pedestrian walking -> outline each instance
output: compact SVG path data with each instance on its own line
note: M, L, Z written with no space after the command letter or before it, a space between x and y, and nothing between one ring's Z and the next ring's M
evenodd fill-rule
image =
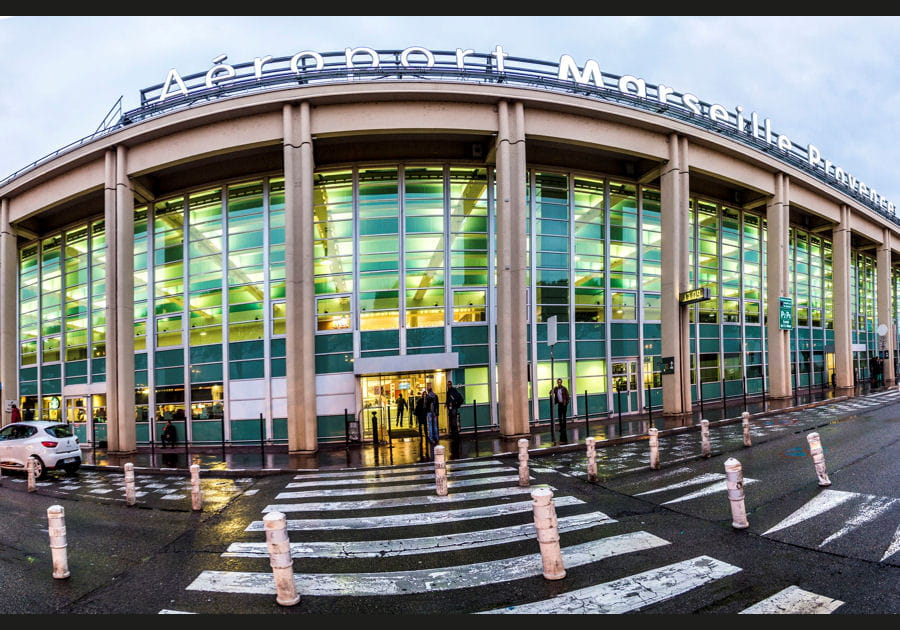
M426 388L424 399L424 408L426 416L426 425L428 438L432 445L437 444L439 437L438 421L439 413L439 403L437 395L433 390L430 382Z
M396 402L397 422L397 427L402 427L404 419L405 412L408 406L402 392L399 392L397 396ZM412 426L412 422L410 420L410 426Z
M21 416L19 408L14 404L12 404L11 409L11 422L13 423L21 421Z
M425 430L426 426L425 391L421 389L419 393L415 398L414 406L411 402L411 407L415 416L417 424L420 434Z
M560 441L567 441L566 428L566 418L570 397L568 390L563 384L561 379L557 379L556 386L550 391L551 414L558 418L560 429Z

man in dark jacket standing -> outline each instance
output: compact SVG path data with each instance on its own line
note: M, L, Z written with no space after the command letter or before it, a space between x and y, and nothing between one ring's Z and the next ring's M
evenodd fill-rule
M566 416L570 398L568 390L562 383L562 379L557 379L556 386L552 389L550 394L551 414L558 418L560 429L560 441L564 442L567 441L566 428Z
M462 395L449 379L447 383L446 399L446 403L451 434L456 437L459 433L459 409L462 405L464 400Z

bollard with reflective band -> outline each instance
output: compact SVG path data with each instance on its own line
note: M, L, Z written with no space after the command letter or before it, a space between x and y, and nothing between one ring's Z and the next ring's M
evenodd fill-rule
M819 433L815 432L808 435L807 438L818 478L818 484L821 486L830 486L831 483L827 473L822 446L821 445Z
M130 506L135 504L135 485L134 464L129 462L124 465L125 488L126 504Z
M596 457L595 442L595 438L591 437L586 438L587 456L587 472L588 480L592 482L596 482L598 477L597 472Z
M659 469L659 451L658 430L654 428L649 428L649 435L650 459L650 469Z
M195 511L200 511L202 508L202 499L201 486L199 474L200 468L197 464L190 465L191 479L191 486L192 508Z
M732 526L737 529L741 529L749 527L746 514L744 499L742 467L739 461L733 458L729 458L724 464L726 473L726 486L731 506L732 518L733 519Z
M710 446L709 425L709 421L705 419L701 419L701 434L702 452L702 456L707 458L710 457Z
M438 445L433 448L434 456L435 477L436 487L436 494L439 496L446 496L448 493L448 488L446 472L445 447Z
M519 473L519 487L529 487L530 482L528 444L529 444L527 439L522 438L518 440L518 451Z
M31 457L29 457L26 462L27 484L27 492L34 492L36 488L34 469L34 459Z
M298 603L299 599L293 574L293 563L288 535L286 527L286 519L284 513L273 511L266 514L263 518L267 547L269 554L275 582L277 603L283 606L291 606Z
M52 576L57 579L62 579L70 577L67 561L67 539L65 523L64 508L59 505L53 505L47 509L48 525L53 569Z
M749 412L744 411L742 414L743 440L744 446L748 447L752 445L751 441L749 420L750 422L750 416Z
M537 488L531 492L533 503L534 521L542 559L543 576L549 580L556 580L565 577L566 572L563 566L559 542L558 523L553 498L553 494L549 487L544 486Z

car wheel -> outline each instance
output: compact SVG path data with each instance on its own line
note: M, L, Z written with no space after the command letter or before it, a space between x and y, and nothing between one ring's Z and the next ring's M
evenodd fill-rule
M33 468L33 472L35 479L42 479L46 477L47 473L46 467L43 462L40 458L36 456L32 456Z
M68 474L72 474L76 473L79 469L80 467L80 463L75 463L73 464L69 464L65 466L64 467L65 472Z

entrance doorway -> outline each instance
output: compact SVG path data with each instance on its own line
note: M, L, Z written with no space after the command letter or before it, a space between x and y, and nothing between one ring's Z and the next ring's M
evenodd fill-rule
M360 416L364 439L373 439L373 417L377 426L379 440L384 441L390 438L405 438L420 437L419 427L414 412L416 403L429 384L438 397L440 413L438 418L439 432L445 435L449 430L445 404L447 373L443 370L420 372L402 372L360 376L361 407ZM405 404L398 404L401 395Z
M63 409L64 415L61 421L71 424L76 435L82 443L96 444L107 439L106 426L106 394L85 394L68 394L64 396Z
M627 358L625 359L615 359L611 363L612 387L613 402L612 409L618 413L628 413L632 411L639 411L641 406L638 397L641 392L638 377L638 358Z

